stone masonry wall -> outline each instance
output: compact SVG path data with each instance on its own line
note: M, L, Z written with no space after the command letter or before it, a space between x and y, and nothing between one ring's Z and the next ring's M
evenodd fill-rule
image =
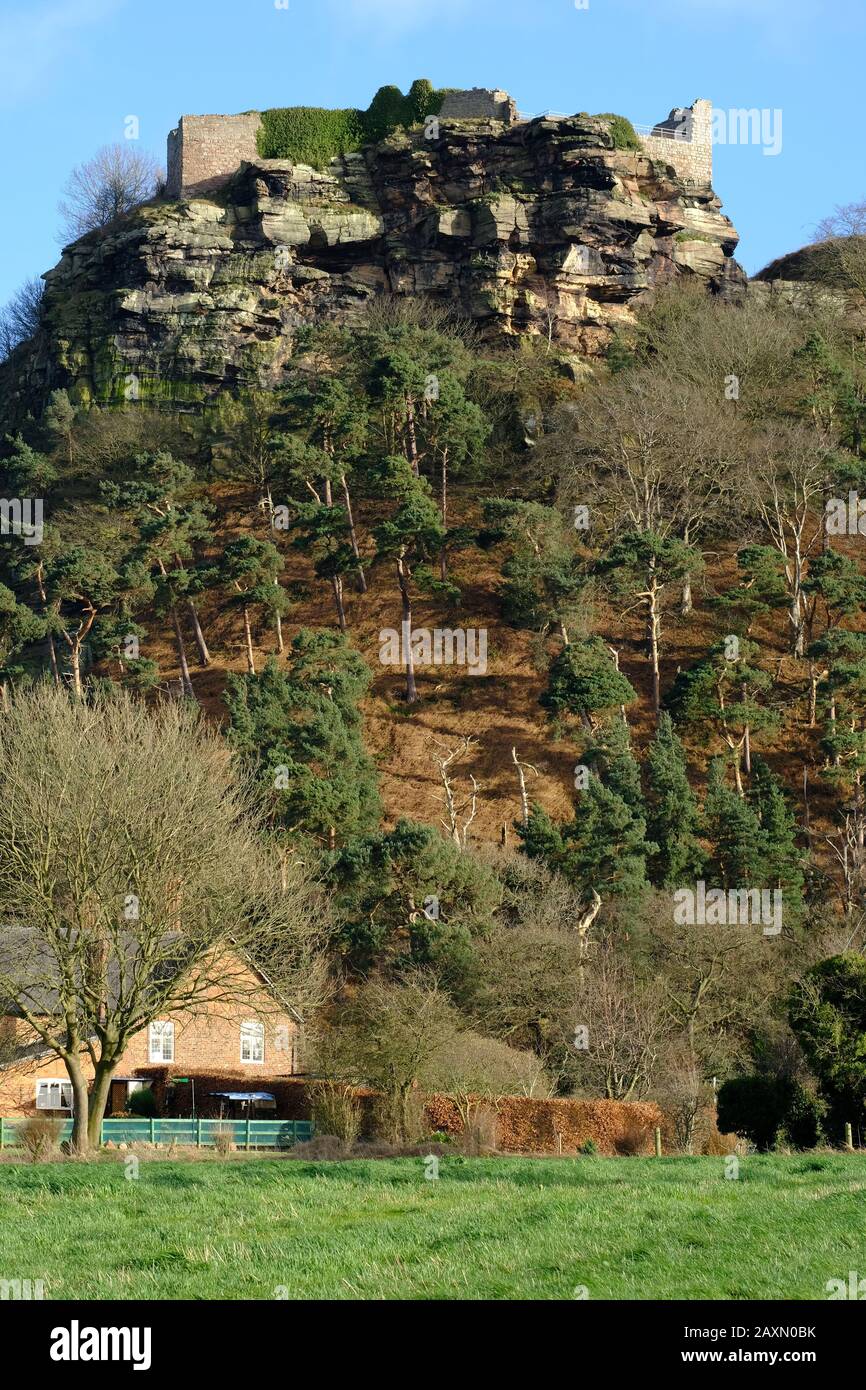
M448 90L439 115L444 119L494 119L512 123L516 116L516 104L505 90L475 88L467 90Z
M218 187L236 172L241 162L258 160L256 137L261 119L259 111L232 115L184 115L167 139L167 193L172 199L203 194ZM640 137L646 155L672 165L681 177L699 187L712 186L712 104L707 100L698 100L689 108L672 111L667 120L653 128L657 133ZM449 90L440 113L443 119L496 119L510 124L517 119L516 103L503 89Z
M241 161L255 161L258 157L256 137L261 120L260 112L249 112L236 115L184 115L168 137L167 160L167 192L169 197L178 198L205 193L216 188L237 171Z
M662 160L673 166L681 177L699 187L712 187L712 103L702 98L681 112L673 111L665 122L659 123L655 130L669 130L670 134L655 134L640 137L644 150L650 158ZM690 135L689 140L673 134L675 129Z

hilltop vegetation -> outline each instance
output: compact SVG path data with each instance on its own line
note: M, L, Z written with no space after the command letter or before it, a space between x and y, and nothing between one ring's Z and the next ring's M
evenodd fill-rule
M355 108L335 109L304 107L272 108L263 112L257 139L259 154L264 158L292 160L323 170L334 157L358 151L364 144L381 141L396 130L421 123L440 110L446 92L435 90L427 79L417 79L405 97L396 86L381 86L366 111Z

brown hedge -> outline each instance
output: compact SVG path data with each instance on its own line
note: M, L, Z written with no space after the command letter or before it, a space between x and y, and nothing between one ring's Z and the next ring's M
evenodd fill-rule
M653 1152L653 1128L660 1126L665 1132L665 1150L670 1149L670 1134L661 1110L654 1103L601 1100L541 1099L508 1096L498 1102L497 1146L503 1151L517 1153L559 1153L569 1154L578 1152L587 1141L593 1141L601 1155ZM286 1078L256 1077L256 1088L272 1091L277 1101L276 1114L283 1119L308 1119L310 1115L309 1083L304 1077ZM166 1084L180 1068L154 1066L137 1069L140 1076L149 1075L160 1109L173 1113L190 1113L190 1086L181 1083L166 1095ZM208 1092L234 1087L249 1089L249 1074L194 1072L198 1113L218 1113L217 1104L210 1099ZM456 1105L449 1097L437 1094L426 1097L425 1112L430 1129L456 1135L463 1129ZM360 1088L357 1093L365 1114L364 1135L368 1138L372 1130L375 1093ZM191 1075L189 1068L180 1074Z
M600 1100L594 1101L563 1099L550 1100L519 1097L506 1097L498 1103L498 1147L505 1151L519 1153L554 1153L561 1152L577 1153L587 1141L593 1140L600 1154L649 1153L653 1152L653 1130L664 1123L662 1113L654 1103ZM431 1129L459 1134L461 1126L456 1106L447 1096L438 1095L427 1098L426 1113Z

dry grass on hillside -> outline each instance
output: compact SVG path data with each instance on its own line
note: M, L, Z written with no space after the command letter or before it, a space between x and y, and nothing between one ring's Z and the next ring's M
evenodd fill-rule
M498 839L519 813L519 795L511 748L538 771L529 778L530 795L556 817L568 817L572 803L573 769L581 749L575 739L556 737L537 701L543 686L540 643L533 635L503 625L496 593L501 555L468 548L451 558L451 576L462 589L462 607L447 615L439 601L418 600L413 615L415 627L484 627L488 634L487 674L474 676L455 666L417 671L421 703L409 708L403 701L403 670L379 664L380 629L400 627L399 595L392 567L380 566L371 573L369 593L358 595L347 580L345 597L350 639L369 663L375 678L364 708L366 741L378 765L388 823L404 816L435 823L442 818L441 788L432 755L442 748L453 749L466 736L478 742L455 768L457 792L468 793L470 772L479 784L479 802L471 834L481 840ZM778 679L774 695L784 716L778 734L754 746L801 799L804 767L809 769L810 809L817 851L831 827L832 802L817 774L817 732L806 727L805 666L786 655L782 618L754 631ZM734 582L734 544L710 558L703 586L695 589L695 612L682 619L675 608L665 616L661 688L668 689L678 668L696 661L727 630L705 596ZM206 670L192 664L193 687L208 716L222 722L227 717L222 695L228 673L246 670L240 618L211 594L201 604L201 616L214 661ZM653 734L650 681L641 614L598 602L593 625L620 653L621 666L640 696L628 715L637 747L642 749ZM283 625L286 644L301 627L336 626L330 587L315 578L308 561L276 537L286 561L284 582L294 601ZM262 539L274 539L243 487L222 485L209 492L218 510L218 536L226 538L251 530ZM158 660L164 678L178 679L177 656L168 626L156 618L144 618L150 634L144 651ZM695 785L702 786L709 755L726 751L723 743L710 737L686 738ZM259 626L255 633L257 666L277 650L274 632ZM454 518L469 524L480 520L474 502L454 495ZM195 650L189 633L189 660L194 664Z

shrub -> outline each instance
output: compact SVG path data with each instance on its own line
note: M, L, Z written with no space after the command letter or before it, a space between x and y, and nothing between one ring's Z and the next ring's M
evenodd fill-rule
M852 951L823 960L811 968L793 990L789 1005L789 1022L816 1077L829 1112L829 1123L834 1138L841 1138L846 1120L860 1128L866 1108L866 956Z
M214 1149L220 1157L226 1157L231 1153L234 1139L234 1127L229 1123L217 1125L212 1132L212 1141Z
M813 1147L820 1140L823 1109L819 1100L812 1096L797 1082L787 1078L764 1075L749 1075L730 1079L721 1086L718 1095L718 1128L722 1131L731 1131L746 1137L761 1151L767 1151L775 1145L778 1136L783 1129L790 1143L799 1148Z
M626 117L613 113L599 113L595 118L608 121L615 149L635 150L639 151L643 149L641 142L632 124Z
M320 1134L315 1136L309 1140L294 1145L288 1152L288 1156L294 1159L307 1160L320 1160L333 1161L347 1157L347 1146L341 1138L335 1135Z
M593 1157L598 1154L598 1147L594 1140L588 1138L581 1146L579 1152L584 1156Z
M644 1122L635 1120L627 1123L622 1132L615 1141L615 1149L617 1154L621 1156L634 1156L649 1153L651 1149L652 1139L652 1127Z
M435 90L427 79L417 79L405 97L396 86L383 86L378 90L366 112L355 108L333 109L310 107L273 108L263 112L257 140L260 157L291 160L308 164L321 169L338 156L357 151L363 144L381 141L397 129L419 123L441 109L444 92Z
M488 1104L473 1110L471 1118L460 1139L460 1146L463 1153L475 1157L488 1155L496 1152L498 1139L498 1119L495 1109Z
M361 1129L363 1117L361 1101L354 1087L343 1083L322 1082L313 1086L310 1093L312 1117L318 1132L337 1136L349 1147L357 1141Z
M352 108L332 110L310 107L273 108L262 113L262 119L257 138L258 152L264 158L288 159L323 169L333 158L358 150L365 140L364 113Z
M128 1107L131 1114L139 1117L150 1118L154 1117L158 1114L156 1099L150 1087L144 1087L132 1092L129 1098Z
M44 1161L58 1150L64 1121L46 1116L37 1116L18 1124L17 1133L19 1141L30 1161L34 1163Z

